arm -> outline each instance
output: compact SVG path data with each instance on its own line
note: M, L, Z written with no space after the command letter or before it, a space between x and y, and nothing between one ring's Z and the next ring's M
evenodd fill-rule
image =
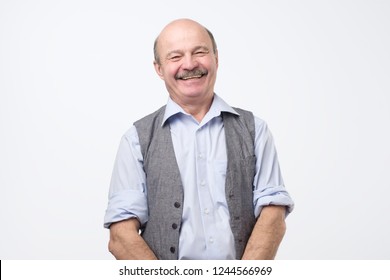
M110 228L110 232L109 251L113 254L116 259L121 260L157 260L155 255L143 239L139 234L140 223L136 218L132 218L127 220L122 221L111 224Z
M156 259L156 257L139 234L140 223L146 223L148 220L148 211L146 191L146 176L143 169L143 158L136 129L133 125L125 134L121 140L117 154L110 184L109 201L104 220L104 226L110 229L110 238L108 246L109 251L113 254L116 259Z
M242 258L243 260L270 259L274 259L277 252L279 246L282 240L286 230L285 219L285 212L286 210L284 206L265 206L262 210L253 230L248 242Z

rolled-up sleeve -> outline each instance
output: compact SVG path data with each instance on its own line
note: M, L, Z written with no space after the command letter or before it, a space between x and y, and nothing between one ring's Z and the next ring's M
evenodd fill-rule
M279 165L277 154L272 135L266 123L262 120L256 117L255 118L255 127L256 131L255 142L256 166L256 171L254 179L254 188L253 195L254 211L255 217L259 216L263 207L265 206L272 205L286 206L286 212L287 216L294 208L294 202L285 188Z
M116 157L110 185L108 206L104 218L104 227L109 228L112 223L135 217L140 221L141 225L145 224L148 219L147 194L145 174L143 168L143 160L137 132L135 127L133 125L122 137Z

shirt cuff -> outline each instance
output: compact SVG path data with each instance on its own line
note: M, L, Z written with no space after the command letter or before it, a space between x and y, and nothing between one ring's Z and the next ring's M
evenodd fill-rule
M286 216L291 213L294 208L294 203L283 185L279 186L262 188L264 189L256 190L253 192L254 208L254 214L256 218L259 216L263 207L271 205L284 206L286 207Z
M118 192L110 196L104 219L104 227L109 228L112 223L124 220L135 217L140 221L141 226L145 224L148 220L147 198L145 194L138 191L127 190Z

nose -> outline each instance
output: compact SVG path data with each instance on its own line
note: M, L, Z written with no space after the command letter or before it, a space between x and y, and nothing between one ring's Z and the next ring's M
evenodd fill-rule
M196 57L193 56L189 54L186 54L183 61L182 68L186 70L192 70L198 67L199 65L198 61L197 61Z

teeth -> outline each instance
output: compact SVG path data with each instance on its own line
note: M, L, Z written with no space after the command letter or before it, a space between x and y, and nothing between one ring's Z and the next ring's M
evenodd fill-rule
M195 78L199 78L203 76L201 75L198 75L194 76L184 77L181 79L186 80Z

